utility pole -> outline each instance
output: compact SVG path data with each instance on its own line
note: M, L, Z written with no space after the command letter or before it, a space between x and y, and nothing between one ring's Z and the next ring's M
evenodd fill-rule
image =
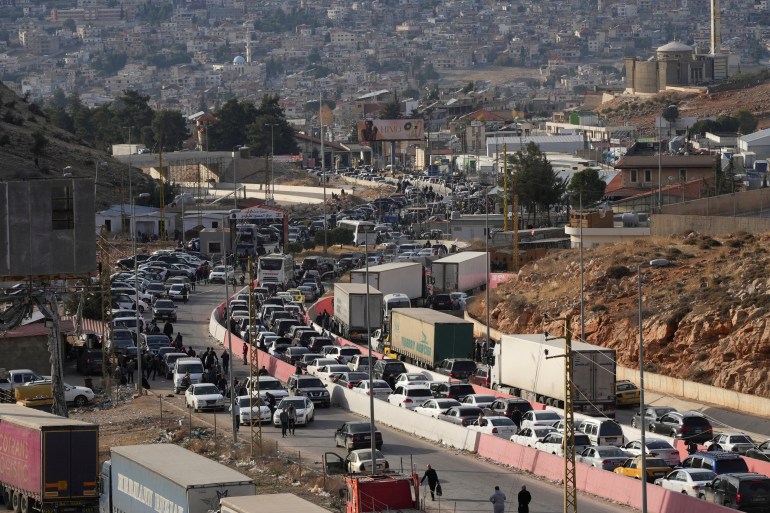
M503 231L506 232L508 231L508 206L507 165L507 143L504 143L503 148L504 155L503 170L504 170L503 177L504 178L503 183L504 187L503 204L504 224Z
M252 416L250 426L250 454L253 459L254 455L255 439L260 448L260 455L263 455L262 434L261 410L265 402L261 399L260 390L260 385L258 376L259 362L259 351L253 350L249 363L249 390L251 414ZM249 344L256 347L254 343L257 334L256 327L257 323L256 318L256 306L253 274L254 264L254 259L253 255L248 255L248 271L249 323ZM254 427L253 410L253 402L254 398L253 389L255 376L257 377L256 386L256 394L258 406L258 432L255 433ZM231 365L235 361L231 353L230 358Z
M326 176L324 171L325 163L323 128L322 96L322 92L319 92L319 120L321 155L321 177L323 188L323 216L324 236L323 255L328 257L328 228L327 211L326 188ZM375 462L377 460L371 460Z

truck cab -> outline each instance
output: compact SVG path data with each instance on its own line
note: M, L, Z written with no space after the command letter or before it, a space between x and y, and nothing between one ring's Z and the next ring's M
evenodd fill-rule
M384 295L383 300L383 322L387 323L389 319L390 313L393 308L411 308L411 302L408 296L402 293L393 293Z

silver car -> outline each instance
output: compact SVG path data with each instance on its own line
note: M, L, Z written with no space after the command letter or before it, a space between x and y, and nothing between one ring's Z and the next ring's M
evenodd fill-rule
M623 464L629 455L624 451L614 446L598 446L594 447L588 447L576 456L576 461L598 468L609 471L613 471L617 467Z

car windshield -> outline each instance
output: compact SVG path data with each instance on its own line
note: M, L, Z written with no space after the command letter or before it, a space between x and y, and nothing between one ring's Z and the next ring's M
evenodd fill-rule
M673 449L673 447L667 442L663 440L655 439L651 440L646 440L646 445L648 449Z
M618 448L603 448L598 450L599 456L602 457L624 457L628 455L625 452Z
M198 374L203 373L203 367L202 363L198 362L192 362L188 363L186 362L182 362L177 365L177 372L181 374L182 373L190 372L192 374ZM215 387L212 385L213 388L217 388Z
M491 424L494 426L510 426L514 425L513 421L506 417L502 417L504 418L495 418L491 420Z
M734 459L727 459L719 460L718 464L720 473L729 473L744 472L748 472L748 467L746 461L741 458L736 458Z
M647 458L646 463L647 468L654 467L665 467L669 466L661 459L657 458Z
M371 428L370 423L366 422L359 422L353 423L348 424L350 432L355 433L363 433L370 432Z
M214 385L202 385L200 386L196 386L194 390L195 395L206 395L219 394L220 392L218 388Z
M356 348L342 348L338 351L340 355L349 356L360 354L360 350Z
M262 404L259 397L253 396L255 397L243 397L239 398L238 403L238 407L247 407L247 409L251 403L254 406L258 406Z
M683 420L683 424L689 427L694 427L692 426L700 427L709 428L710 424L708 420L704 417L698 416L694 416L692 417L685 417Z
M759 496L764 497L770 494L770 480L765 477L743 481L740 483L739 492L749 497Z
M362 373L347 373L345 378L349 381L358 381L366 379L368 379L368 374L366 373L360 372Z
M406 394L410 397L432 397L432 393L431 393L430 389L426 388L422 389L423 388L415 388L413 389L408 389Z
M591 445L590 439L589 439L587 435L581 435L575 434L574 437L574 442L576 446L579 445L584 446Z
M476 407L461 407L463 408L458 408L458 413L459 411L460 416L474 416L479 415L480 411L481 412L480 408Z
M730 443L742 443L753 444L753 440L749 437L744 435L734 435L730 437Z
M552 428L537 428L533 430L534 432L535 437L540 438L547 436L546 435L555 430Z
M547 421L552 420L561 420L561 416L558 413L550 411L541 411L536 414L535 418L539 420L543 420Z
M691 477L693 481L709 481L713 480L716 476L715 472L705 471L692 471L688 472Z
M360 461L370 461L371 459L371 450L366 449L368 450L359 451L357 454ZM378 450L375 450L375 454L377 459L384 459L384 455Z
M467 394L469 395L474 393L475 391L471 385L465 384L460 385L450 385L450 391L454 394Z
M261 390L273 390L280 389L283 387L279 381L270 379L272 380L259 380L259 386Z
M155 303L156 308L172 308L175 306L174 305L173 301L169 300L157 300Z
M491 395L490 395L479 394L474 396L474 399L476 403L490 403L494 401L495 397Z
M323 384L320 379L314 378L306 378L299 381L299 386L303 388L306 387L323 387Z
M285 398L279 403L278 407L279 410L283 408L287 408L292 405L297 409L305 409L305 400L302 398Z

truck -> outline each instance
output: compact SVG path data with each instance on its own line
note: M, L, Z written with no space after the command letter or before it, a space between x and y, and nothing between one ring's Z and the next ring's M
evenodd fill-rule
M99 513L123 512L128 513L203 513L218 510L220 498L252 495L256 494L256 485L252 479L226 466L173 444L148 444L111 447L111 459L103 463L101 474L102 492L99 498Z
M230 497L223 497L220 501L220 513L287 513L292 512L315 513L329 513L329 511L307 500L290 493L277 493L275 494L263 494L252 496Z
M517 334L513 335L502 335L500 341L496 343L493 350L494 360L490 368L490 378L491 388L543 404L564 408L565 365L564 358L551 358L564 354L565 342L564 338L549 338L543 334ZM615 417L615 386L616 354L615 350L577 341L571 343L573 363L572 381L575 389L573 396L574 411L585 415Z
M440 361L451 358L468 358L474 352L473 324L460 318L438 311L426 308L396 308L391 311L389 339L390 343L385 345L389 353L395 353L400 359L419 366L431 369Z
M405 294L411 300L423 297L423 274L422 265L418 263L406 262L404 263L390 263L369 267L368 272L369 285L380 291L384 295L399 293ZM350 271L350 283L366 283L367 273L363 268Z
M456 292L465 292L471 294L475 290L487 284L488 256L487 252L466 251L447 256L433 261L431 265L432 289L432 294Z
M340 333L347 339L364 339L370 335L367 331L367 309L368 311L369 321L368 325L369 329L376 329L382 325L383 295L379 290L369 285L358 283L334 283L334 318L340 327ZM367 306L367 287L369 297Z
M0 404L0 491L6 507L18 513L30 513L34 510L49 513L74 511L88 513L96 513L99 506L97 482L98 476L99 431L97 425L61 417L15 404Z

